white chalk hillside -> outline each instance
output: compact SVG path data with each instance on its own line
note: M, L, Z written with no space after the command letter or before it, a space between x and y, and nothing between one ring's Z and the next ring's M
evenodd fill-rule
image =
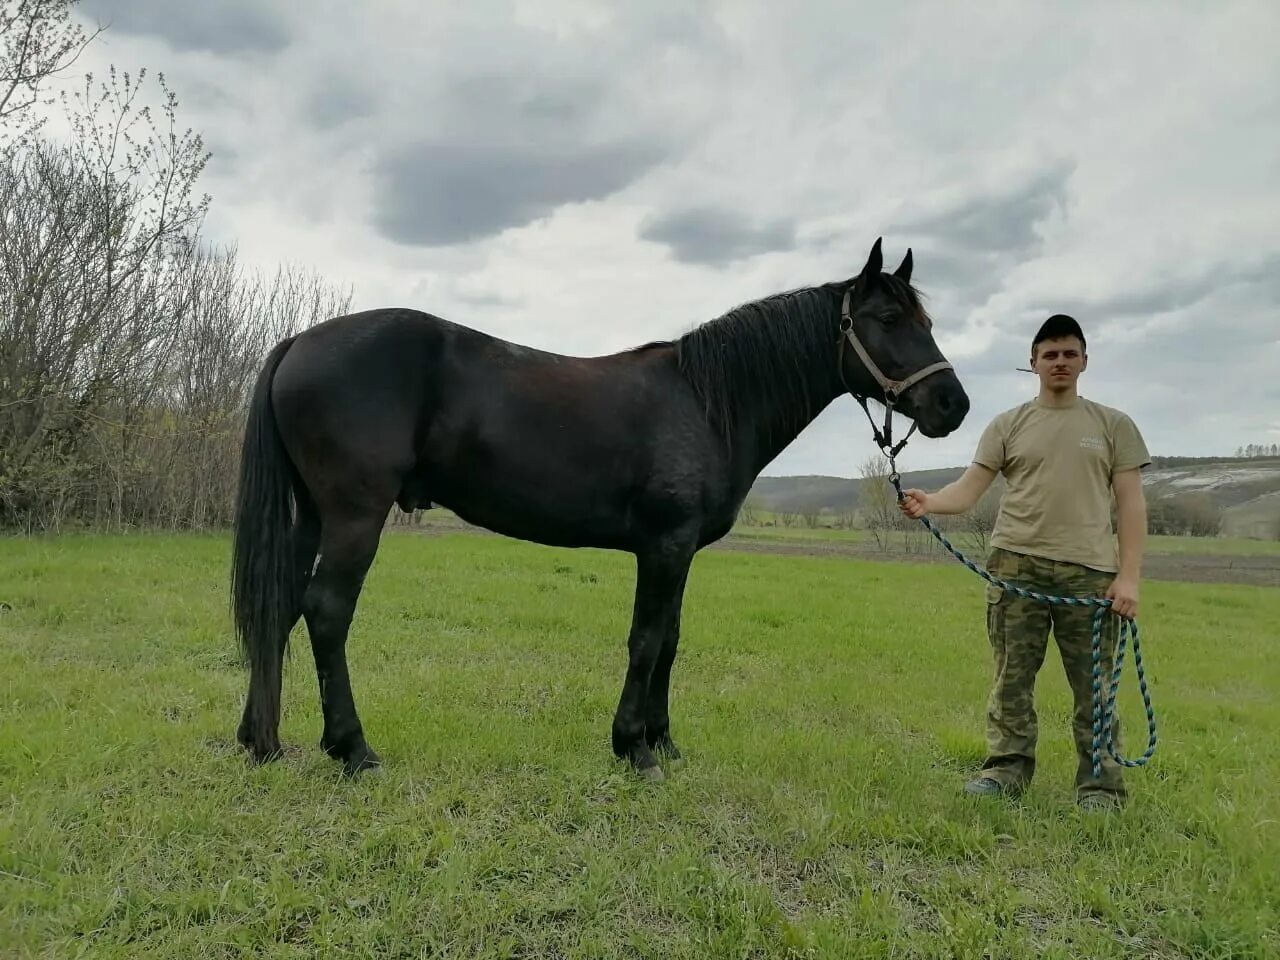
M1210 514L1221 519L1221 535L1270 539L1280 538L1280 458L1243 458L1199 459L1157 456L1153 465L1144 472L1144 488L1154 516L1163 511L1165 515ZM860 498L861 479L814 476L765 477L760 478L753 490L753 501L763 510L841 514L857 509ZM934 490L961 475L963 467L904 474L904 483Z

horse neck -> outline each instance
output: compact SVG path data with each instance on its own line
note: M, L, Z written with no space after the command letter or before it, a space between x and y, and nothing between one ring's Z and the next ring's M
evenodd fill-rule
M697 383L707 397L712 418L725 441L734 475L751 482L843 391L838 372L838 296L820 287L772 297L740 309L723 320L706 325L697 353L721 358L699 375L697 360L691 363Z
M786 411L771 409L757 411L740 426L739 442L730 447L730 456L736 471L754 481L768 464L783 452L842 391L839 386L828 383L826 378L815 378L810 401L805 409L797 411Z

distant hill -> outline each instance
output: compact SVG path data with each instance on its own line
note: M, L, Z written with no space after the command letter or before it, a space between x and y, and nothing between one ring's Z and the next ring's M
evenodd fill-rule
M863 480L816 475L777 477L760 477L753 488L751 496L762 509L772 512L819 513L843 513L855 511L859 506ZM918 487L924 489L935 489L952 481L962 474L964 468L944 468L924 471L909 471L902 474L904 487Z
M1228 535L1271 539L1280 538L1280 458L1225 458L1217 460L1193 461L1186 458L1155 458L1151 468L1144 472L1144 485L1149 501L1208 502L1223 513L1224 533Z
M1152 466L1144 470L1144 484L1149 504L1205 505L1222 514L1224 535L1273 539L1280 519L1280 458L1214 458L1154 457ZM808 476L760 477L752 491L752 501L762 509L774 513L827 514L843 515L855 512L860 505L863 480L817 475ZM923 471L910 471L903 474L903 486L934 490L954 480L963 474L964 466Z

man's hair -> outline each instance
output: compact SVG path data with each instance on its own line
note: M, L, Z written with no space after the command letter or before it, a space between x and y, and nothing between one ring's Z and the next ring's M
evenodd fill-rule
M1078 323L1073 317L1063 314L1055 314L1044 321L1033 339L1031 350L1032 356L1035 357L1038 345L1041 341L1057 339L1073 336L1080 340L1083 353L1086 347L1086 341L1081 328Z

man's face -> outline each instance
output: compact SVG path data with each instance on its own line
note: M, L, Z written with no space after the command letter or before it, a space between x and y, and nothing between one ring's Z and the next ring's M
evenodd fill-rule
M1080 341L1077 337L1069 336L1064 338L1045 340L1037 344L1032 359L1032 367L1039 377L1042 387L1053 392L1068 391L1074 387L1081 373L1087 367L1087 359Z

